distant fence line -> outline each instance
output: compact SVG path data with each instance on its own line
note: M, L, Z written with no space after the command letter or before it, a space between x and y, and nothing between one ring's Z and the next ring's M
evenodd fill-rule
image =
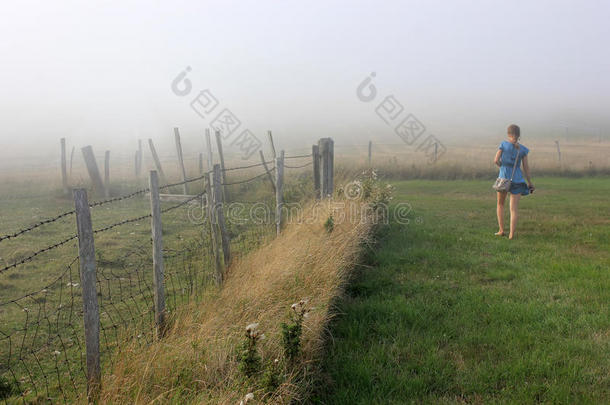
M94 193L106 198L90 202L86 189L72 189L75 209L61 213L0 237L0 246L30 233L46 225L74 216L78 232L56 243L37 250L0 268L0 276L7 276L43 254L78 240L79 255L60 266L58 276L40 288L0 302L0 397L6 401L20 397L24 402L32 396L67 401L80 391L82 384L86 381L88 398L94 402L100 390L102 368L106 362L113 362L112 353L118 352L127 340L148 344L155 339L162 339L167 328L167 312L203 292L202 288L212 282L220 286L235 253L248 250L249 235L258 242L271 232L258 224L229 232L224 212L229 201L227 187L263 181L270 183L270 190L275 198L275 233L280 234L283 225L284 189L284 169L299 169L311 166L315 197L319 199L332 195L334 187L334 141L330 138L321 138L310 154L286 156L283 150L268 161L260 152L261 163L223 168L222 151L216 164L210 152L207 161L208 170L193 178L183 177L182 181L159 185L162 176L161 165L149 173L149 186L123 195L111 197L108 185L108 168L106 159L105 179L101 180L96 162L89 161L88 168ZM205 212L203 224L191 239L182 241L178 249L165 247L163 231L165 215L200 200ZM96 247L97 238L118 227L150 219L152 249L140 243L132 247L117 247L121 254L110 261L106 256L107 252ZM147 195L150 201L150 213L135 216L94 229L90 209ZM226 180L226 173L262 167L262 172L242 180ZM162 190L182 187L182 191L188 191L189 185L202 182L201 193L161 194ZM62 165L62 186L66 193L70 191L67 163ZM92 157L91 146L83 148L83 156L86 160ZM294 165L284 164L289 159L310 161ZM65 141L61 141L62 159L66 159ZM178 201L164 208L165 201ZM184 166L178 153L179 165Z

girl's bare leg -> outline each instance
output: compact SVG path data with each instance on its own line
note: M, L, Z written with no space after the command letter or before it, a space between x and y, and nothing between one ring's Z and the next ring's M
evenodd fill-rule
M513 239L517 224L518 218L518 210L519 202L522 194L510 194L510 228L509 239Z
M504 234L504 219L503 215L505 199L506 199L507 192L497 192L497 218L499 227L499 231L494 235L503 236Z

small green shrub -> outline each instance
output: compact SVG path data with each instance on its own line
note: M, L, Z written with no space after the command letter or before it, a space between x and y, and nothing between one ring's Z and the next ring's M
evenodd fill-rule
M241 345L239 353L239 370L247 377L251 377L259 373L261 369L261 359L256 346L258 340L262 338L264 339L264 334L259 334L258 329L258 323L254 323L246 326L246 339Z
M268 393L272 393L279 387L280 383L280 372L279 359L275 359L273 362L269 362L263 375L261 382L262 388Z
M325 220L324 226L327 233L331 233L334 229L334 219L331 213L330 215L326 221Z
M309 310L306 306L308 300L302 300L298 303L291 304L290 320L289 324L284 322L281 325L282 331L283 345L285 356L291 363L298 357L301 351L301 340L303 319L307 317Z

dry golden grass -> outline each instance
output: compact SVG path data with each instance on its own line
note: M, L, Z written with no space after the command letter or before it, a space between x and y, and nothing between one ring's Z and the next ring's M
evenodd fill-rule
M365 240L370 236L372 221L336 223L332 233L327 233L323 225L328 215L328 211L311 224L293 224L286 227L281 236L271 241L230 268L222 289L212 288L200 302L181 309L180 313L174 314L174 322L166 337L145 348L129 347L116 357L114 367L103 376L101 403L164 403L168 402L193 403L238 404L248 392L254 392L256 402L264 399L268 403L288 403L292 400L304 400L323 346L325 328L333 315L332 302L342 292L351 268L358 259ZM237 345L243 340L246 324L259 321L259 329L267 338L258 343L263 362L283 357L280 323L286 320L292 303L307 297L313 309L305 320L303 328L302 357L295 368L285 369L287 377L273 395L269 395L249 385L239 372L235 354Z

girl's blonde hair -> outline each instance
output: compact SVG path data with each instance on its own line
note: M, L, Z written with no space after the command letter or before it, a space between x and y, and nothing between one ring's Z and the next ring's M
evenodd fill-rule
M507 129L507 133L510 134L515 135L518 139L520 136L520 127L514 124L510 124Z

